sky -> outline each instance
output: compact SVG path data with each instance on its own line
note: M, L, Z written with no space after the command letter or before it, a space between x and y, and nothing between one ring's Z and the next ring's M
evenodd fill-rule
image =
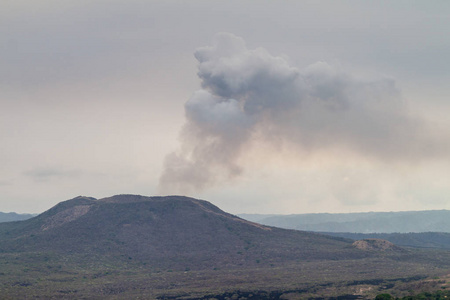
M5 0L0 6L0 212L41 213L61 201L81 195L102 198L117 194L168 195L179 194L207 200L231 213L294 214L298 213L388 211L450 209L450 33L450 1L137 1Z

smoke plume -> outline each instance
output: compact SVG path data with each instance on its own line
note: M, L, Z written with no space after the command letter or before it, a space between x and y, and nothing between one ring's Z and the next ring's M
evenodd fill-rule
M239 159L256 135L270 143L288 143L307 151L342 148L373 159L386 160L409 160L421 157L424 152L429 152L434 139L424 132L420 119L411 117L393 79L385 78L371 81L363 80L334 68L325 62L317 62L303 69L291 66L285 58L270 55L264 48L248 50L243 39L228 33L220 33L215 36L211 46L199 48L194 52L198 63L198 75L201 80L201 90L195 92L185 105L186 123L181 133L181 148L176 152L169 154L166 158L160 184L163 191L189 192L202 189L237 176L243 171Z

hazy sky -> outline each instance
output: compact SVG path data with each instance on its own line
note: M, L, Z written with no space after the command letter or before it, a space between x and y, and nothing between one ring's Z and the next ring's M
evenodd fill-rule
M82 195L99 198L126 193L148 195L183 194L207 200L232 213L286 213L380 211L450 209L450 1L440 1L87 1L5 0L0 5L0 211L41 212L61 201Z

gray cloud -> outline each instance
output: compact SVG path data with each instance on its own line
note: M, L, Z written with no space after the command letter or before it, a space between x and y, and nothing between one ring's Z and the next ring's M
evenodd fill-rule
M11 185L11 182L4 180L0 180L0 186L6 186Z
M28 171L23 174L27 176L38 182L44 182L56 179L62 179L78 177L81 173L81 171L77 170L68 170L56 168L46 167L38 167L40 168L35 168Z
M199 62L198 71L202 89L194 93L184 106L187 122L181 134L181 150L166 157L165 168L160 180L162 190L187 192L204 188L220 181L235 177L243 171L238 162L241 155L256 134L267 142L278 143L287 142L308 151L342 148L370 158L385 161L397 160L406 161L415 160L431 154L440 154L442 147L437 147L436 139L425 129L422 121L411 116L393 79L364 80L335 68L324 62L317 62L303 69L293 68L285 58L270 55L264 48L248 50L243 39L226 32L215 35L212 46L198 48L194 55Z

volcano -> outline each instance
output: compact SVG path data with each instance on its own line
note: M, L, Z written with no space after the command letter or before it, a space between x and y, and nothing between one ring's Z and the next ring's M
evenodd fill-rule
M135 260L147 263L160 268L182 269L186 268L197 269L220 267L254 266L287 264L294 261L353 259L367 257L369 253L353 248L351 240L306 232L265 226L245 220L223 211L209 202L182 196L150 197L135 195L118 195L101 199L81 196L62 202L45 212L29 220L0 224L0 252L52 252L67 255L76 254L109 256L113 258Z

